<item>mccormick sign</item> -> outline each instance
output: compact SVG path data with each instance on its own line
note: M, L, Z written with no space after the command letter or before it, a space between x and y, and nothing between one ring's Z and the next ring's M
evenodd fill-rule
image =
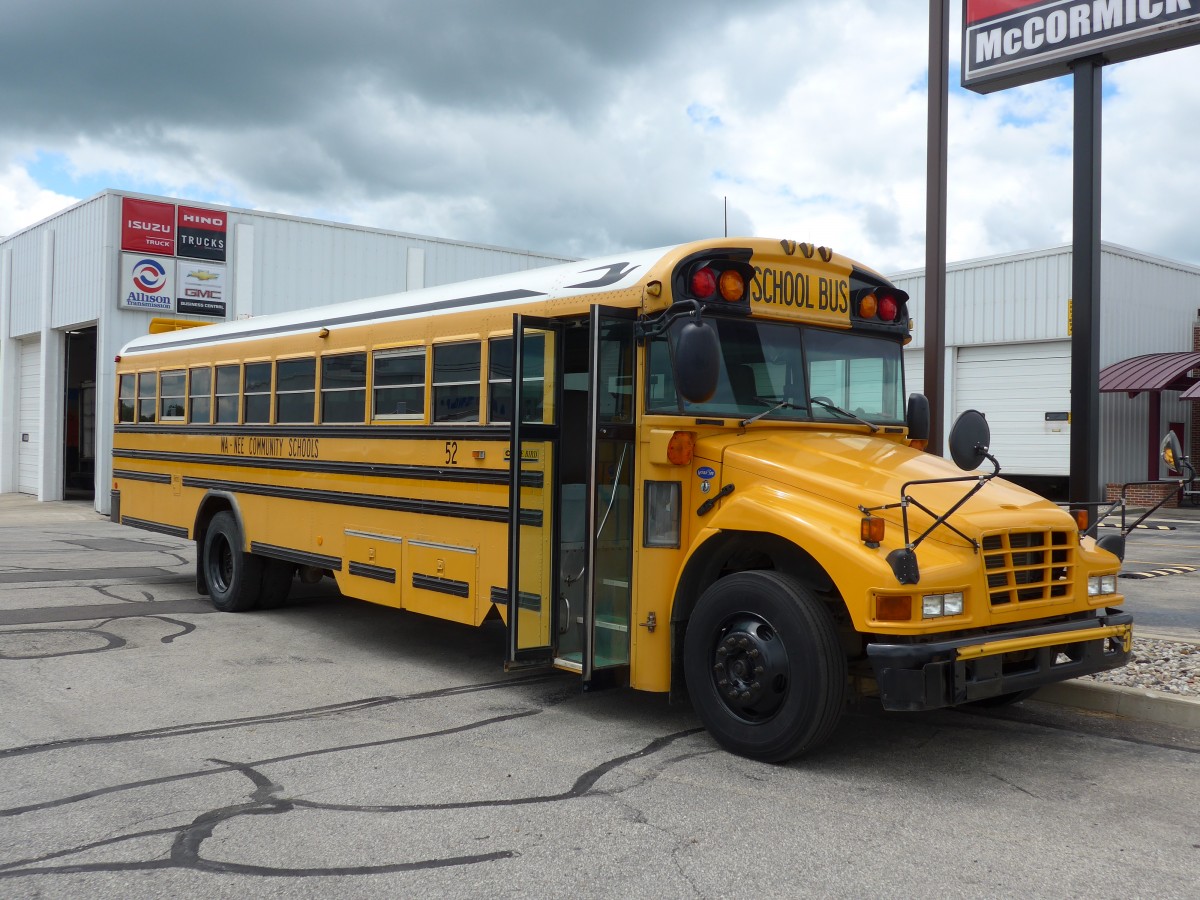
M964 0L964 22L962 64L962 86L982 94L1069 73L1072 61L1099 54L1108 63L1119 62L1200 42L1200 0Z

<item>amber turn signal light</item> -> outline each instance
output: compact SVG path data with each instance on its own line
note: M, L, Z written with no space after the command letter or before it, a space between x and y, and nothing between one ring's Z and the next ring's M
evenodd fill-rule
M1087 509L1075 509L1072 514L1075 521L1080 531L1087 531L1089 524L1089 517Z
M667 459L671 464L680 466L689 465L693 459L695 442L695 432L677 431L672 434L667 446Z
M885 532L885 527L886 523L884 519L872 516L867 516L860 520L860 536L862 541L872 547L877 546L882 542Z
M883 621L907 621L911 620L912 597L908 595L883 595L876 597L876 619Z

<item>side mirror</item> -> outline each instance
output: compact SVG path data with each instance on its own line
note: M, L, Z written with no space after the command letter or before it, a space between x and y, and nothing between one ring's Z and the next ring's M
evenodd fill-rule
M990 446L990 428L984 415L976 410L970 409L964 411L958 418L950 432L948 443L952 459L959 468L968 471L973 471L981 465Z
M1163 460L1170 470L1182 471L1181 462L1183 458L1181 446L1177 436L1174 431L1168 431L1160 446L1160 453Z
M719 372L720 347L716 329L709 323L701 319L690 319L679 328L674 354L675 382L679 394L689 403L702 403L708 401L716 391Z
M906 413L906 419L908 426L908 440L913 441L928 441L930 432L930 408L928 399L924 394L918 393L909 394Z

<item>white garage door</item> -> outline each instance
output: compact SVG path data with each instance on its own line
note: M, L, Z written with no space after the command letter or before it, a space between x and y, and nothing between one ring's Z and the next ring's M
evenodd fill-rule
M924 358L924 349L907 349L903 351L904 359L906 401L907 403L907 395L914 393L925 393L923 372Z
M18 489L19 493L38 494L39 468L41 442L40 427L41 386L40 341L36 339L22 342L20 346L20 359L18 429Z
M1070 341L1033 344L1015 344L960 348L958 352L954 396L955 418L965 409L976 409L986 414L992 434L991 451L1002 467L1002 474L1066 475L1069 471L1070 425L1056 419L1070 410Z

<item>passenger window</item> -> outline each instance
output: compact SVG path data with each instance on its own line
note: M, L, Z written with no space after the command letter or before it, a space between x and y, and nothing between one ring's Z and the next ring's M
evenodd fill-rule
M137 391L138 423L155 423L156 403L156 372L144 372L137 375L138 384Z
M361 423L365 422L366 402L366 353L355 353L342 355L321 357L321 423Z
M481 344L477 342L434 345L433 352L432 402L435 422L479 422L480 405Z
M377 419L422 419L424 414L426 350L424 346L378 351L373 354L373 416Z
M135 376L131 374L122 374L119 380L118 403L118 423L134 423L136 416L136 387Z
M216 422L221 423L238 423L240 366L235 364L216 367Z
M259 362L257 363L247 363L244 368L243 401L244 406L243 415L243 423L266 423L270 422L271 362Z
M489 342L489 368L488 393L489 423L511 423L512 389L513 337L492 338ZM541 334L526 334L523 341L522 421L535 423L543 421L543 413L545 386L545 336Z
M276 423L313 423L315 408L315 359L280 360L276 364Z
M184 369L160 373L159 380L159 421L168 420L183 421L185 417L185 385L186 377Z
M195 424L208 424L211 420L212 369L206 366L189 369L189 421Z

